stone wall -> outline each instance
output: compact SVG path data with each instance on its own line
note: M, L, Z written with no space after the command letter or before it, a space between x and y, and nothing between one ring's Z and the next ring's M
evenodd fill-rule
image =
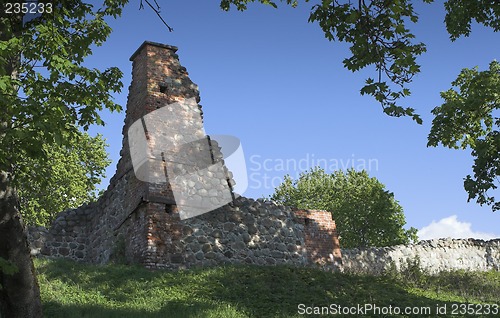
M53 223L49 230L42 227L32 227L29 232L33 255L68 258L79 261L94 263L106 263L114 260L127 263L139 263L148 268L164 268L173 269L241 263L264 265L287 264L298 266L316 265L334 268L339 266L341 257L335 230L335 224L328 211L298 210L276 205L272 202L239 197L232 203L205 214L181 221L177 212L165 210L165 205L154 203L144 204L139 207L115 235L106 235L106 229L112 230L114 223L96 222L92 217L110 222L110 218L101 218L91 212L99 210L96 204L61 213Z
M132 56L133 67L123 131L123 141L116 172L104 194L97 202L60 213L49 228L30 228L32 254L53 257L63 257L85 262L101 264L116 261L141 264L149 268L180 268L231 263L311 265L334 266L341 260L335 225L330 212L300 210L296 211L267 202L239 197L232 192L233 180L230 172L225 167L220 147L205 135L198 88L189 78L187 71L179 62L175 47L151 42L144 42ZM192 187L193 198L199 197L199 202L218 200L225 196L225 202L232 202L200 216L196 207L184 205L173 196L173 183L168 173L160 174L170 168L179 170L179 158L178 153L182 153L180 169L196 171L195 181L180 185L185 188ZM146 169L138 174L134 169L129 145L128 132L130 127L142 119L145 131L145 147L141 148L148 153L141 162L147 162ZM191 148L185 153L178 151L182 146L181 140L189 144L203 140L198 146L210 152L212 170L205 173L197 163L185 165L193 157L195 148ZM143 173L147 175L152 173L158 182L148 182L140 177ZM220 174L220 184L213 186L212 174ZM190 207L189 216L198 215L187 219L179 217ZM209 181L213 191L202 191ZM154 111L160 112L166 116L149 116ZM169 149L157 149L159 145L169 144ZM191 103L181 103L189 98Z
M196 141L205 138L198 87L190 79L186 70L179 62L175 47L146 41L132 56L133 68L123 132L123 143L117 170L104 194L97 202L60 213L49 228L30 228L29 235L33 255L70 258L79 261L99 264L115 261L140 264L149 268L169 268L173 269L234 263L246 263L263 265L288 264L299 266L316 264L330 269L339 267L344 271L380 274L392 264L399 269L418 256L423 269L432 273L452 269L485 270L500 268L500 239L488 241L476 240L441 240L423 241L415 245L343 250L341 255L335 224L329 211L294 210L268 202L240 197L236 199L232 189L234 181L225 167L221 152L216 142L207 137L207 143L212 159L211 164L219 164L214 172L224 174L217 188L232 196L232 202L208 213L181 220L178 202L174 198L167 174L163 175L166 181L153 183L138 179L133 169L127 131L132 124L155 110L169 111L168 116L148 124L148 150L171 139L175 141L170 144L173 149L183 146L177 142L191 135L196 137ZM166 167L169 163L163 154L150 152L150 166ZM223 195L218 193L214 196L193 182L200 201L219 198ZM188 99L196 101L185 107L172 108L173 103ZM201 183L208 180L205 174L196 176ZM171 127L184 127L186 131L177 131ZM188 152L182 163L192 155Z
M268 202L240 197L231 204L224 206L206 214L180 221L175 213L158 213L152 215L150 231L148 235L148 254L144 265L149 268L179 268L236 263L244 263L262 265L287 264L302 266L314 264L335 266L340 259L334 259L334 255L341 256L338 245L334 246L333 234L335 224L331 222L327 228L321 222L327 218L331 219L331 213L324 211L297 211ZM307 238L315 235L325 237L325 241L308 242Z
M60 257L69 258L80 261L85 260L88 256L87 254L89 241L87 236L88 232L89 216L92 212L95 204L81 206L78 210L69 210L63 213L60 213L49 229L42 227L30 227L28 233L28 239L30 243L32 255L49 255L55 257Z
M397 271L408 265L408 261L413 262L417 257L420 261L420 266L423 270L433 274L443 271L458 270L480 271L495 270L500 270L500 239L496 239L487 241L476 239L447 239L424 240L416 244L406 245L399 245L390 247L357 249L342 249L343 271L358 273L381 274L393 264L395 265Z

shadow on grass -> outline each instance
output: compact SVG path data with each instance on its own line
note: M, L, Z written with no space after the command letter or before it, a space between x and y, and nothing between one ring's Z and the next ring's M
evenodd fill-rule
M207 317L206 313L217 309L204 303L188 304L177 301L172 301L157 311L152 312L145 310L141 310L126 308L107 308L106 306L93 304L67 304L63 305L56 302L48 302L44 303L44 316L54 318L113 318L136 317L146 318L167 317L171 318L181 317L192 318L203 317Z
M127 266L105 266L83 265L67 261L58 260L38 262L37 268L43 283L60 282L64 288L76 289L80 294L72 298L61 294L61 299L49 299L42 294L46 317L177 317L193 318L198 317L304 317L298 314L299 303L308 306L328 306L335 304L345 307L369 304L373 304L379 307L430 307L433 312L429 315L422 315L418 317L440 317L435 312L436 305L451 307L451 302L439 301L410 293L401 282L385 277L359 276L324 272L316 269L281 266L271 267L245 266L232 266L197 269L175 272L160 271L152 272L139 267ZM368 313L363 317L380 317L380 314Z

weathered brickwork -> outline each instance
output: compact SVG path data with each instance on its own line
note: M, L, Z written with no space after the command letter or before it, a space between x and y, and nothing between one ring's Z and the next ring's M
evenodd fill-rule
M354 249L340 250L336 226L329 211L296 210L269 202L241 197L211 212L181 220L167 174L163 183L140 182L133 170L127 131L132 124L149 113L185 99L194 98L197 104L193 107L170 109L172 116L167 116L165 122L157 122L148 129L149 146L153 147L164 138L172 138L180 143L170 143L174 148L186 139L186 134L171 127L188 127L195 138L203 138L202 113L198 88L189 78L186 69L180 65L175 47L154 43L146 42L132 55L133 68L123 132L123 143L117 170L104 194L97 202L60 213L49 229L38 227L29 230L32 254L67 258L90 263L106 263L112 261L141 264L148 268L165 268L174 269L236 263L244 263L264 265L285 264L304 266L316 264L325 268L364 273L381 274L393 263L397 270L418 257L422 268L432 273L454 269L477 270L500 269L500 240L457 240L447 239L424 241L417 244L378 248ZM194 194L199 196L199 200L220 198L220 193L204 191L203 181L206 176L221 174L227 176L227 184L217 185L217 189L227 191L234 185L231 174L224 166L220 149L214 140L209 145L213 163L221 163L209 173L197 176L200 186ZM152 165L158 164L153 157Z
M141 264L149 268L169 268L173 269L232 263L309 265L336 266L341 258L334 222L330 212L318 211L294 210L267 202L240 197L227 204L208 213L181 220L168 177L164 175L166 182L150 183L139 180L134 173L127 134L130 126L148 114L179 101L192 98L198 103L196 107L170 109L172 116L166 116L164 122L157 122L147 130L148 146L152 148L164 138L175 140L172 144L174 148L186 141L187 134L171 129L175 127L188 128L194 135L189 137L203 138L202 115L198 88L189 78L186 69L180 65L175 47L146 41L132 56L133 68L123 132L123 142L116 173L103 196L97 202L60 213L49 229L35 228L30 229L32 253L56 257L64 257L91 263L106 263L113 260ZM215 202L228 192L234 199L232 174L225 168L220 149L215 141L209 141L212 164L220 163L204 175L195 176L199 183L194 182L199 203L207 199ZM220 175L221 184L211 191L203 191L203 183L210 175ZM151 165L170 164L159 162L153 156Z
M325 211L303 210L296 210L295 214L299 221L305 228L305 246L309 253L308 256L310 261L325 265L332 263L336 264L341 263L341 255L335 221L332 219L331 214Z

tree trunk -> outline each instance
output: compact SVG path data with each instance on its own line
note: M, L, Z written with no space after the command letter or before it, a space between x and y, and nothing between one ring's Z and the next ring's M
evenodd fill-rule
M0 169L0 256L12 264L17 267L17 272L11 275L2 272L0 267L0 282L1 286L0 293L0 318L35 318L42 317L42 309L38 283L36 279L35 272L28 245L27 232L21 217L16 190L12 185L12 175L5 169Z

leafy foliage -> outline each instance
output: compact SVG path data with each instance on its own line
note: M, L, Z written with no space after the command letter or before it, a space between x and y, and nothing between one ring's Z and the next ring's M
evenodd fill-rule
M500 118L499 114L500 106L500 63L494 60L489 66L489 70L479 72L477 68L471 69L463 69L456 80L452 82L453 88L441 93L444 103L440 106L434 108L432 112L435 116L428 139L428 146L436 146L440 143L448 148L463 149L470 147L474 159L473 176L469 175L465 178L464 186L469 195L469 200L476 198L478 203L492 205L493 211L500 210L500 201L496 201L490 191L498 188L500 172Z
M5 259L2 257L0 257L0 273L7 275L13 275L13 274L18 272L18 270L17 266L16 266L9 261ZM0 284L0 290L3 288L1 282Z
M500 2L492 0L488 1L483 1L477 0L473 1L467 0L450 0L445 2L446 15L445 20L446 27L452 41L453 41L462 36L469 36L471 31L471 25L473 20L487 27L491 27L495 31L500 31Z
M105 168L111 163L105 150L105 143L101 136L91 137L85 132L75 138L77 138L73 144L68 146L44 145L45 152L49 165L41 165L38 160L31 158L24 158L15 165L24 168L18 170L17 177L19 185L18 190L20 196L21 210L24 222L30 225L49 226L56 214L69 208L75 208L85 203L96 200L98 195L95 185L100 183L102 177L104 177Z
M1 15L0 20L0 109L0 164L10 170L15 176L14 181L20 192L22 213L29 224L47 225L55 213L95 198L95 184L99 182L109 161L104 150L104 143L101 137L92 138L81 131L93 124L104 124L98 112L105 108L112 111L120 111L122 107L114 102L111 94L122 90L121 71L114 66L103 71L86 67L83 63L85 58L92 54L92 47L101 45L112 31L104 19L108 16L118 17L127 0L105 0L101 8L96 9L92 5L79 0L63 1L53 1L52 11L24 19L23 24L19 15Z
M412 93L408 87L414 76L420 72L420 66L415 59L426 51L425 43L415 41L415 37L408 27L408 23L418 23L418 16L415 11L411 0L398 0L394 1L376 0L343 1L339 0L322 0L313 6L309 18L309 22L317 22L329 41L339 41L351 44L350 49L352 55L342 61L345 67L354 72L358 71L369 66L374 66L377 74L376 78L368 78L360 91L362 95L371 95L381 104L384 112L392 117L411 116L417 123L421 124L422 120L413 107L402 107L398 101ZM500 31L500 1L489 1L447 0L445 4L446 13L445 22L448 33L453 41L462 36L469 36L471 31L471 23L475 21L496 31ZM247 9L247 5L256 0L222 0L220 5L223 10L228 11L233 4L238 10L243 11ZM277 8L276 2L267 0L259 0L258 2ZM298 0L280 0L293 7L298 5ZM431 3L435 0L421 0L426 3ZM313 1L305 0L306 4Z
M126 0L104 1L104 7L96 10L90 5L78 0L54 1L53 13L45 13L26 22L21 27L15 15L1 17L0 64L5 67L0 68L0 106L2 110L0 114L0 135L0 163L19 163L25 158L39 159L39 165L47 161L46 147L53 144L62 145L71 145L79 136L78 125L86 129L92 124L104 124L98 113L101 109L106 108L112 111L121 110L120 106L113 102L111 92L119 92L123 86L120 80L122 72L113 66L103 71L88 68L83 65L84 58L92 54L92 46L100 46L112 31L104 19L107 15L118 16Z
M362 95L367 94L372 96L382 105L384 112L389 115L398 117L406 115L413 117L418 123L422 123L420 116L410 107L404 108L395 102L401 98L410 95L410 91L406 86L420 70L420 66L416 62L416 57L426 51L424 43L413 43L414 36L405 25L408 20L414 23L418 21L418 17L414 11L412 4L407 0L393 1L376 0L368 1L360 1L356 4L349 2L341 4L337 1L331 0L314 6L309 19L310 22L318 22L328 40L337 40L351 44L350 49L352 56L343 60L343 64L346 68L354 72L373 65L378 73L378 79L368 78L365 85L361 90ZM382 77L389 79L389 83Z
M388 246L407 243L417 240L415 227L405 231L403 227L406 223L402 207L394 198L394 194L384 189L386 187L375 178L370 178L367 172L350 169L345 173L341 170L327 175L323 169L315 168L300 175L299 179L294 181L287 175L282 184L277 187L271 199L285 205L308 209L317 209L331 211L336 222L341 244L344 248L375 246Z
M397 117L404 116L410 116L420 125L423 121L413 108L400 106L397 101L412 94L407 86L411 82L413 77L420 72L420 65L416 63L416 58L426 51L425 45L414 41L415 37L407 27L408 22L415 23L419 20L411 2L407 0L390 1L380 0L361 0L357 2L332 0L324 0L312 7L308 22L317 22L328 40L345 42L350 44L351 57L344 59L343 63L346 68L355 72L370 66L374 66L376 73L376 78L368 78L360 91L362 95L371 95L380 104L386 114ZM220 6L225 10L229 10L231 4L235 5L238 10L245 10L250 0L223 0ZM276 2L260 0L261 3L277 7ZM286 4L297 7L298 1L287 0Z

